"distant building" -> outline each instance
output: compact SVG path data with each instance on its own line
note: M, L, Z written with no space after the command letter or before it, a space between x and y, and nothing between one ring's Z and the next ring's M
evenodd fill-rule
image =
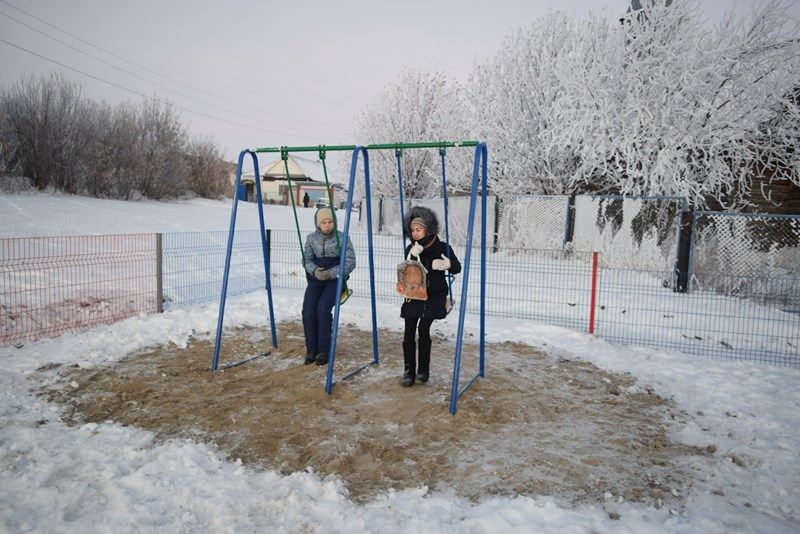
M269 204L290 205L293 196L295 205L302 207L303 194L308 193L310 200L309 207L313 207L319 198L328 198L326 187L324 172L321 161L290 154L287 161L288 170L291 181L291 198L289 183L286 178L286 171L283 160L279 157L265 167L261 174L261 186L263 202ZM243 173L241 180L245 190L244 197L247 201L256 202L256 191L254 175L251 171ZM331 193L334 206L341 206L345 198L344 189L340 184L331 182Z

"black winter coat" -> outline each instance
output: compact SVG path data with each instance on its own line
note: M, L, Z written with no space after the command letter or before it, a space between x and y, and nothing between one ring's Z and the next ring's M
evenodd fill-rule
M401 318L419 318L442 319L448 314L445 306L449 293L448 282L444 271L432 270L432 260L440 259L443 254L450 259L451 265L448 271L452 274L460 274L462 266L450 246L439 240L438 236L433 236L432 240L423 239L421 243L424 247L419 259L427 270L427 287L428 297L427 301L406 299L401 308ZM413 241L406 247L405 254L407 258ZM426 240L429 246L425 246Z

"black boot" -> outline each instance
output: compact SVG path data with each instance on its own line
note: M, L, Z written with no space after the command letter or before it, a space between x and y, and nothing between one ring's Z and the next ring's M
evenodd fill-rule
M416 344L413 342L409 343L404 341L403 345L404 359L404 374L402 384L403 387L409 387L413 385L415 381L414 371L416 366Z
M403 380L401 385L403 386L401 387L410 387L414 385L415 381L415 377L413 371L414 370L406 370L404 374Z
M315 363L316 359L316 355L312 353L308 353L305 357L304 364L307 365Z
M429 371L432 340L427 340L419 339L419 358L416 379L423 383L427 382L429 378Z
M316 366L320 366L328 364L328 360L329 360L327 352L321 352L317 354L316 361Z

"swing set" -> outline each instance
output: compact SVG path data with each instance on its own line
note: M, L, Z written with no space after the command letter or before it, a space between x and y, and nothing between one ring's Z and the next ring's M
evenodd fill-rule
M349 145L280 147L269 147L242 150L238 159L217 326L211 371L218 371L224 312L238 202L238 192L245 156L249 154L253 158L264 269L273 348L278 348L271 287L268 250L267 246L257 153L279 153L284 165L302 257L305 265L304 249L288 167L288 155L293 152L317 152L322 163L333 217L339 255L339 272L343 272L350 227L357 166L360 155L363 162L368 237L368 255L373 347L372 360L343 376L340 380L346 380L370 366L379 364L378 336L369 158L369 150L394 150L397 163L397 175L399 191L401 222L405 217L401 158L404 150L438 149L441 160L445 227L445 242L449 245L447 182L445 161L447 148L474 147L473 165L463 274L450 400L450 413L455 415L458 400L469 387L485 374L485 314L487 206L487 148L485 143L474 141L434 142L373 144L364 146ZM481 199L480 257L480 293L479 302L480 324L479 371L459 390L459 380L475 218L478 195ZM333 205L326 164L326 153L334 151L352 151L344 228L339 244L338 223ZM340 308L353 293L343 276L337 279L337 294L341 296L335 303L325 387L326 394L332 394L334 383L335 354L338 334ZM243 360L225 364L222 369L238 366L271 353L265 352ZM447 273L450 290L448 313L454 302L452 289L453 275ZM404 233L401 238L404 252L406 244Z

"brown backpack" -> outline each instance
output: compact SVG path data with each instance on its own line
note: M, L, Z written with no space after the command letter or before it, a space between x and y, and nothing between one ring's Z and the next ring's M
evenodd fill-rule
M396 290L398 294L406 299L421 300L428 300L427 285L427 270L420 261L411 259L411 254L409 253L408 257L397 266L397 279Z

